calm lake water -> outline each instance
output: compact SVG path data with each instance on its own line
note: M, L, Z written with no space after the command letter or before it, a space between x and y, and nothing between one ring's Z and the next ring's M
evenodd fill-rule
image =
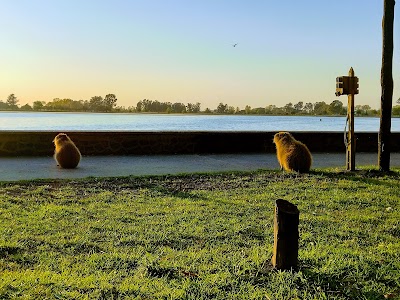
M169 115L151 114L125 114L87 113L47 113L25 112L0 112L0 130L23 131L340 131L344 131L346 121L345 117L296 116L258 116L236 115L182 115L173 114ZM379 132L379 118L355 117L355 131ZM400 132L400 118L392 118L392 132Z

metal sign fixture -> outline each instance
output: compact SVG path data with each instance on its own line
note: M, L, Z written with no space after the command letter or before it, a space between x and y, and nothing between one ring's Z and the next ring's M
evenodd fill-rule
M355 147L354 124L354 95L359 93L359 88L358 77L355 77L353 68L350 68L348 76L341 76L336 78L336 90L335 95L338 96L344 95L348 95L347 117L345 130L347 129L347 121L349 125L349 129L345 134L346 156L346 166L347 170L351 171L355 171Z

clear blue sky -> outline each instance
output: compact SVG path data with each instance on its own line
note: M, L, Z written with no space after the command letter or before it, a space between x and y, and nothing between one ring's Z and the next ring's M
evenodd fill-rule
M356 98L356 104L367 104L375 108L380 107L380 71L381 65L383 0L307 0L301 1L249 0L112 0L24 0L12 1L0 0L0 100L4 100L13 92L23 104L39 100L48 102L54 98L89 99L93 96L113 93L117 95L119 106L133 106L144 98L161 101L200 102L203 110L207 107L214 108L221 102L242 108L247 104L253 107L264 107L270 104L282 106L288 103L324 101L330 103L337 98L347 105L347 96L335 98L335 76L346 75L351 65L360 81L360 93ZM394 102L400 97L400 91L397 87L400 77L399 35L398 24L395 19ZM400 12L397 3L396 18Z

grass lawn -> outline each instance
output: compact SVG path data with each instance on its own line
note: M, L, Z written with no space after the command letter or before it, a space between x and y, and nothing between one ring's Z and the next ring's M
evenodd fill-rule
M382 176L376 171L366 169L350 174L331 169L300 175L269 171L153 177L132 177L99 179L39 181L0 183L0 299L284 299L400 299L400 170ZM270 267L273 245L273 223L274 201L280 197L297 205L300 211L299 271L275 271Z

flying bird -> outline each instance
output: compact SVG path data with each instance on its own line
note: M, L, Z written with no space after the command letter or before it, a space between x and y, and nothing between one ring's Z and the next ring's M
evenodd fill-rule
M238 43L236 43L232 45L234 46L232 47L236 47L238 44Z

